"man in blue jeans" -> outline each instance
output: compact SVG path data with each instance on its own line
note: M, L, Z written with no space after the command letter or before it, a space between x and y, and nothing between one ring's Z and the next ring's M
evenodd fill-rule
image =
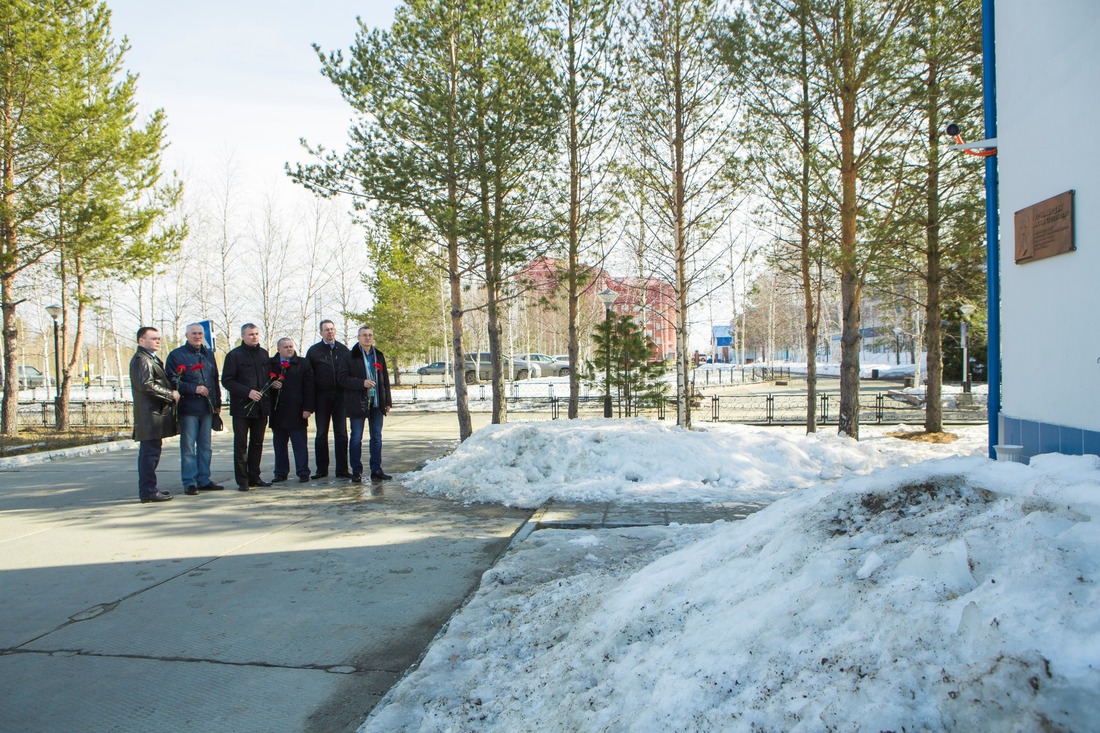
M181 477L185 495L197 495L200 491L221 490L225 488L211 481L211 434L214 416L220 413L221 399L218 370L214 355L205 345L205 333L201 324L194 323L187 326L185 344L170 352L165 364L166 371L181 396L178 407L181 461Z
M382 470L382 433L383 419L392 406L389 375L384 354L373 346L373 329L369 326L361 326L358 331L358 342L350 351L348 357L338 364L338 382L343 387L346 411L350 425L349 448L349 459L353 482L361 482L363 469L362 456L362 439L365 426L369 428L369 461L370 475L373 482L393 478Z

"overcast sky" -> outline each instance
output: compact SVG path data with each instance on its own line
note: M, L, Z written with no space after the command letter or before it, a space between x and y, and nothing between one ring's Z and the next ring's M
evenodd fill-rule
M292 189L283 172L284 162L305 159L298 138L339 148L345 141L350 112L332 84L320 74L320 63L310 44L316 43L326 50L349 47L357 31L357 16L370 27L389 26L398 0L318 0L309 3L282 0L106 0L112 12L112 27L115 38L127 37L132 47L126 58L126 67L139 75L139 97L144 113L160 107L167 113L169 148L166 156L167 168L180 170L188 180L223 177L227 159L232 155L241 182L249 191L283 193Z

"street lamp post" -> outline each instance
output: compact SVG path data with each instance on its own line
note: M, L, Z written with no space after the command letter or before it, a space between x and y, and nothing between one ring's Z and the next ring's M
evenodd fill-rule
M59 344L59 318L63 312L61 306L52 305L45 308L53 321L54 351L55 371L54 369L55 391L55 411L60 411L60 367Z
M969 374L968 335L969 328L968 321L969 317L973 314L976 308L973 304L966 303L960 306L960 310L962 317L960 324L960 329L962 349L962 384L963 392L969 394L971 391L971 386Z
M895 335L895 345L896 365L900 365L900 336L903 330L899 327L894 327L893 331Z
M605 306L605 323L607 331L607 342L606 346L607 354L607 359L605 375L604 417L608 418L612 417L612 406L610 390L611 355L611 306L618 299L618 294L609 288L602 290L597 296Z

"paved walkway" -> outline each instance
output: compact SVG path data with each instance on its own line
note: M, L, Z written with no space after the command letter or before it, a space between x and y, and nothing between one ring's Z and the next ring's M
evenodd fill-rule
M136 450L99 454L0 471L0 731L139 731L146 733L189 731L354 731L385 692L416 662L443 624L477 586L481 576L511 542L539 527L613 526L739 518L750 506L649 506L551 505L536 513L492 505L468 506L405 492L399 481L357 485L333 479L301 484L291 482L245 494L231 489L189 497L178 493L178 444L168 441L159 473L162 487L178 495L169 503L140 505L136 500ZM385 466L390 473L410 471L453 448L458 434L454 415L393 414L386 424ZM215 480L231 486L231 437L225 433L215 435ZM271 451L264 458L264 476L270 477Z

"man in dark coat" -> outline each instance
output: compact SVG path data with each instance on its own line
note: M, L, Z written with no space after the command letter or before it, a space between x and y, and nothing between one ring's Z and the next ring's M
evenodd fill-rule
M351 478L348 468L348 439L343 389L338 382L338 365L347 358L349 351L344 344L336 340L336 328L333 321L325 319L319 325L322 340L310 347L306 354L314 375L315 397L315 452L316 472L313 478L322 478L328 475L329 467L328 436L330 422L332 427L335 456L335 476L342 478Z
M234 464L235 478L239 491L245 491L257 487L268 487L273 485L260 479L260 468L264 439L270 407L270 387L277 378L271 376L268 352L259 345L259 329L255 324L247 323L241 327L241 344L227 354L223 364L222 383L230 395L230 412L234 436Z
M138 457L138 482L139 498L142 503L170 501L172 497L169 492L157 490L156 470L162 453L162 439L177 435L174 408L180 397L179 392L173 389L163 365L156 354L161 342L161 336L158 330L152 327L141 327L137 333L138 347L130 362L129 373L133 399L134 419L133 439L140 442Z
M181 396L178 406L181 466L181 478L185 494L196 495L201 491L221 490L225 487L211 481L212 436L213 422L221 409L221 394L218 370L214 355L205 345L205 331L201 323L192 323L185 328L186 343L170 352L164 367Z
M315 407L314 376L309 360L296 355L294 340L285 336L277 341L277 353L269 362L270 373L278 373L278 381L272 385L274 395L270 423L273 435L273 444L275 459L273 482L286 481L289 473L288 440L293 448L296 475L302 483L310 481L308 461L307 437L308 419Z
M389 411L392 405L389 376L384 355L373 346L373 328L363 325L358 331L358 342L350 351L348 358L341 363L338 371L339 381L345 392L345 407L350 423L349 458L353 482L360 482L362 477L362 440L365 423L369 426L369 463L372 480L378 481L392 478L383 471L381 459L383 418Z

